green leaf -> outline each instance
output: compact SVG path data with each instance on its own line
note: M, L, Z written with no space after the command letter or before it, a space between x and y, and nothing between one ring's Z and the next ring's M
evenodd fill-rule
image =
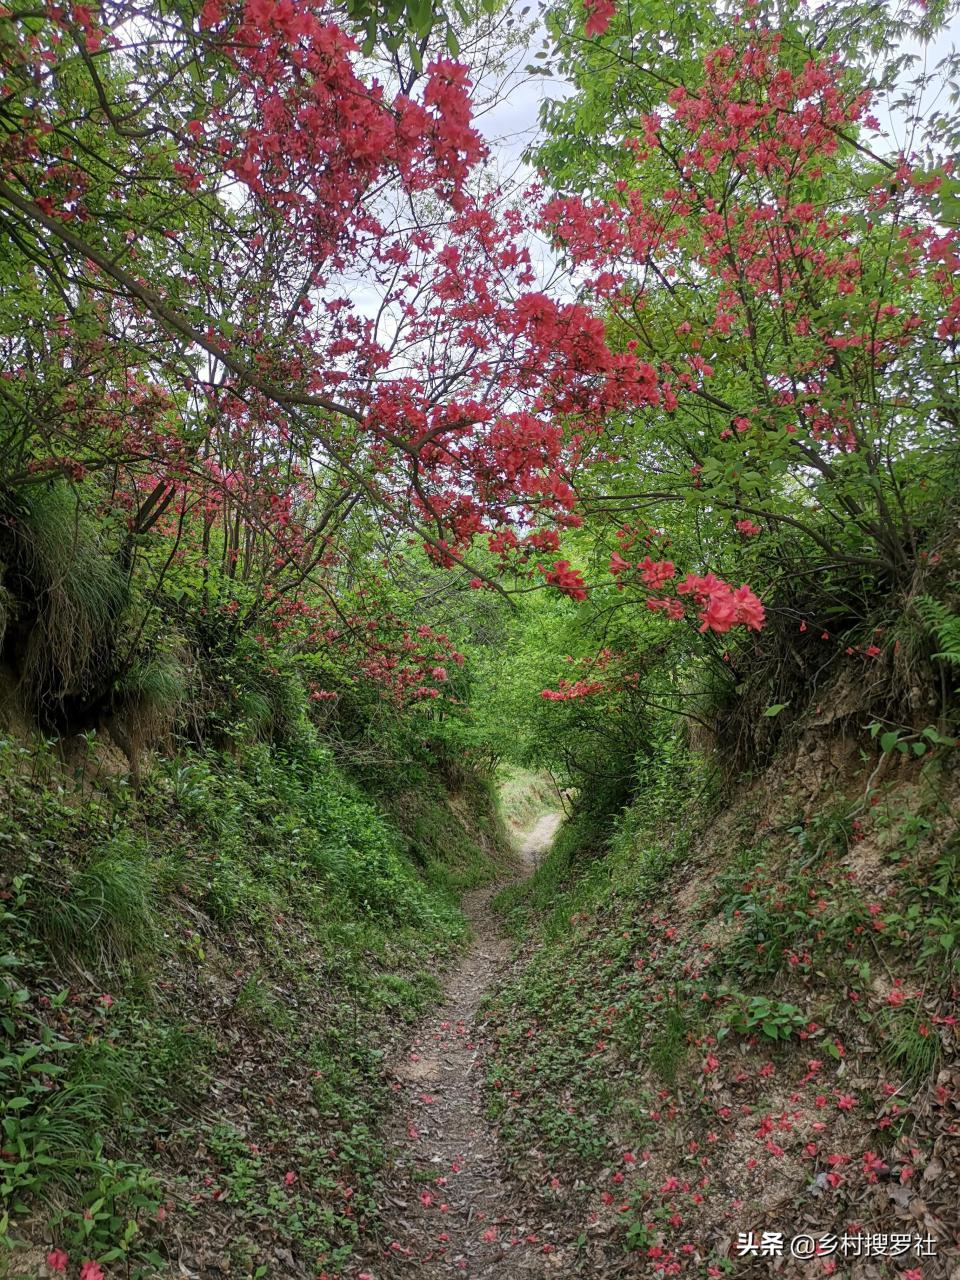
M900 736L899 731L894 730L884 733L880 738L880 746L883 753L891 751L896 745Z
M790 705L790 702L781 703L773 704L765 709L762 716L769 717L773 717L777 715Z

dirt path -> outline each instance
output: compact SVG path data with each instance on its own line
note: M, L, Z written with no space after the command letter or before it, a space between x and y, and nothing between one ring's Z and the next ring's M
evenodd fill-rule
M392 1144L401 1151L383 1205L385 1219L392 1224L396 1238L387 1242L383 1265L360 1274L379 1280L384 1276L463 1277L467 1280L506 1280L510 1277L555 1277L562 1259L543 1244L552 1224L525 1222L502 1181L494 1131L484 1115L482 1045L482 1027L476 1022L481 1002L510 962L511 946L500 930L490 904L507 880L466 894L463 907L472 929L472 943L444 984L444 1003L417 1035L409 1057L394 1069L395 1087L403 1096L398 1101ZM551 813L542 816L520 844L521 876L530 874L550 845L563 816Z

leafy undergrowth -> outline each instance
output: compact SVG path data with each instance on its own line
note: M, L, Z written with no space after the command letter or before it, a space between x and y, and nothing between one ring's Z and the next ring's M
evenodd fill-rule
M960 1219L960 1086L956 1014L960 974L960 852L956 821L957 767L948 752L922 767L903 760L897 776L864 797L872 765L851 762L807 784L798 747L760 779L745 783L726 807L715 801L694 829L665 822L707 806L702 792L691 805L694 762L678 760L672 781L627 809L606 842L591 845L584 818L568 823L543 867L528 884L501 896L498 905L527 950L512 982L491 1001L488 1097L511 1172L565 1227L556 1240L590 1274L713 1275L782 1269L785 1275L956 1276ZM785 1242L805 1232L825 1237L823 1256L812 1261L738 1256L738 1233L783 1232ZM841 1237L863 1232L886 1236L869 1257Z
M472 778L451 806L442 785L429 779L395 822L361 795L318 745L285 752L257 745L231 755L192 752L158 765L136 797L117 777L90 784L86 767L71 774L51 755L8 739L1 745L4 872L0 884L0 1089L3 1131L0 1194L0 1274L35 1277L95 1259L107 1276L167 1276L173 1257L186 1275L314 1276L326 1265L339 1269L364 1231L375 1230L374 1182L384 1155L375 1132L386 1098L382 1064L392 1046L437 995L439 962L464 934L457 899L461 883L490 874L500 831L487 784ZM446 862L439 839L457 833Z

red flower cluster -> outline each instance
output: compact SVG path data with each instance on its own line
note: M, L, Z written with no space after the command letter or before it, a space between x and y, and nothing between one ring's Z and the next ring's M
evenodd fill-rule
M710 630L722 633L730 630L739 623L758 632L764 626L764 608L760 601L746 584L735 589L712 574L701 576L691 574L677 586L677 594L689 594L694 600L698 608L702 631Z
M758 631L762 629L765 618L763 606L756 594L745 584L736 589L711 573L703 576L690 574L675 587L674 596L648 596L646 603L650 610L663 612L672 619L683 618L685 610L681 596L689 596L697 607L701 632L709 630L721 633L729 631L737 624ZM648 590L660 590L676 578L676 566L672 560L653 560L649 554L634 564L627 560L618 550L611 555L610 568L619 588L623 588L625 576L632 573L639 585ZM625 551L636 538L630 530L621 530L618 537ZM649 534L643 541L650 543Z
M56 1274L65 1274L69 1264L69 1256L63 1249L55 1248L47 1254L46 1262L49 1269ZM79 1280L105 1280L104 1272L98 1263L88 1259L81 1264L79 1272Z
M615 6L612 0L585 0L585 7L587 14L584 30L587 37L601 36L605 33L615 13Z
M580 571L572 568L567 560L560 560L554 563L553 570L542 570L545 581L550 585L555 587L562 593L574 600L581 601L587 598L586 585Z

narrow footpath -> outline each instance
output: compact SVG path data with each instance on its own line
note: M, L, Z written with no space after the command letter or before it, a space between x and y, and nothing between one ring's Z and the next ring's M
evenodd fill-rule
M485 1116L483 1093L483 1027L478 1017L483 999L503 974L511 957L511 945L501 930L490 903L507 882L503 881L466 894L462 905L472 931L472 944L445 980L443 1005L420 1027L408 1057L394 1067L394 1085L398 1094L393 1130L387 1139L399 1155L381 1208L395 1238L384 1241L382 1263L359 1274L372 1280L396 1276L463 1277L467 1280L506 1280L510 1277L553 1277L564 1274L562 1251L552 1249L551 1223L525 1221L501 1174L494 1128ZM549 847L563 817L558 812L541 816L519 846L521 878L531 874Z

